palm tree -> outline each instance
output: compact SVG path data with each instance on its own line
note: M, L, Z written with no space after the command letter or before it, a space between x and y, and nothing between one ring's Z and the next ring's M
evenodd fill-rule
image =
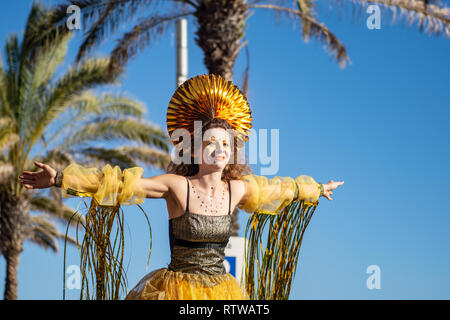
M146 109L139 102L120 94L106 93L99 95L92 92L96 87L116 82L122 71L122 67L106 76L111 60L104 58L88 59L64 72L58 70L65 60L68 44L71 37L70 32L53 28L49 22L50 11L34 2L29 15L22 41L14 34L8 37L5 48L5 67L0 59L0 251L6 261L5 299L17 299L17 272L24 241L28 239L39 246L58 251L58 239L65 239L65 235L59 231L54 221L60 220L66 224L70 221L74 224L83 217L73 209L63 204L59 190L51 187L47 195L40 190L25 189L17 177L25 170L34 171L33 161L38 160L46 163L60 171L74 161L83 165L100 167L108 163L124 168L136 166L138 161L158 169L164 169L170 160L168 152L169 140L166 131L142 119ZM113 139L117 141L126 141L126 147L107 148L92 144ZM52 38L40 39L39 34L52 34ZM69 237L68 241L76 245L76 240ZM32 215L31 211L40 212Z
M52 21L56 26L66 22L68 5L76 5L81 9L83 22L88 28L78 52L77 61L82 61L93 48L133 18L142 17L139 21L133 25L129 31L124 33L111 53L109 70L112 71L124 64L141 50L149 46L164 34L175 21L185 16L193 16L197 24L195 41L204 53L204 63L210 73L220 75L232 81L234 64L242 48L246 46L245 33L248 18L257 10L271 10L293 21L300 20L302 37L305 42L313 38L323 43L325 48L343 69L350 60L345 47L337 37L318 18L316 0L252 0L175 0L169 1L147 0L66 0L54 8ZM353 8L361 8L370 4L375 4L392 11L394 20L397 10L407 14L409 24L417 22L420 30L432 34L444 34L450 37L450 22L449 9L441 4L439 0L335 0L333 6L339 8L346 4L353 4ZM248 65L241 88L247 94L248 82ZM237 216L233 215L234 221L233 234L237 235Z

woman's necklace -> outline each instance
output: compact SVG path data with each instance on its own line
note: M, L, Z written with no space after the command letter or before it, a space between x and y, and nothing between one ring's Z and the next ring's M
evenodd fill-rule
M222 214L224 206L223 204L225 196L225 188L222 188L222 195L220 196L221 200L220 200L219 204L213 202L213 199L214 187L210 187L211 189L211 194L209 195L199 190L195 187L193 183L191 183L194 195L201 201L200 206L201 207L202 207L204 213L208 215L217 215ZM200 194L202 194L208 196L209 201L206 201L206 199L201 200Z

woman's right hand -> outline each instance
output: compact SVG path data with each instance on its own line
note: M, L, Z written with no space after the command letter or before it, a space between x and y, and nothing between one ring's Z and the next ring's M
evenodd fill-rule
M35 161L35 165L44 170L37 172L23 171L22 175L18 177L25 188L32 189L39 189L51 187L55 184L55 180L57 172L56 170L45 164Z

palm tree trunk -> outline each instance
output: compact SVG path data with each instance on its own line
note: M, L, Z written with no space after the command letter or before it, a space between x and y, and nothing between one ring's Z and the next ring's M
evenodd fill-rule
M18 268L20 255L23 250L23 243L30 233L29 217L30 203L28 193L23 193L19 198L15 197L13 192L8 192L3 189L0 193L0 245L2 254L6 261L6 274L4 296L4 300L14 300L18 299Z
M10 250L3 254L5 256L7 268L6 266L6 277L4 293L4 300L18 300L18 281L17 277L19 262L20 255L20 251L14 250Z
M236 0L234 1L203 1L194 14L198 23L198 27L195 40L204 53L204 63L210 74L216 74L221 76L230 81L233 81L233 67L241 48L246 44L241 42L245 34L245 29L246 22L249 16L248 8L244 0ZM239 225L238 222L238 209L233 211L232 220L232 236L238 236Z
M233 76L233 67L236 59L243 44L241 43L245 33L245 24L248 17L248 8L244 0L236 0L234 1L203 1L194 14L198 23L198 27L195 40L204 53L204 63L210 74L217 74L231 81Z

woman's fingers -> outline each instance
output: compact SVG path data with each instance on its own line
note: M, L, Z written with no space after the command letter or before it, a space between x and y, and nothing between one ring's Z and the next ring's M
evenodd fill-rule
M40 173L41 172L35 172L23 171L22 175L34 176Z
M42 185L39 184L34 182L29 183L23 182L22 182L24 187L28 189L38 189L43 188Z
M35 165L40 168L41 168L45 171L49 171L48 172L50 171L50 167L46 164L35 161Z
M42 170L38 172L32 172L24 171L21 176L18 177L32 179L38 178L45 175L45 171Z
M45 166L46 165L37 161L34 161L34 163L37 167L41 167L41 168Z
M344 181L339 181L341 182L335 182L331 183L330 188L330 190L333 190L340 186L344 184Z
M22 180L27 180L34 181L38 178L34 176L25 175L23 175L18 177Z
M32 189L34 184L34 181L27 180L21 179L20 180L21 184L26 188Z
M24 173L20 176L19 177L19 178L26 179L35 180L41 176L42 170L41 172L31 173L33 174Z

